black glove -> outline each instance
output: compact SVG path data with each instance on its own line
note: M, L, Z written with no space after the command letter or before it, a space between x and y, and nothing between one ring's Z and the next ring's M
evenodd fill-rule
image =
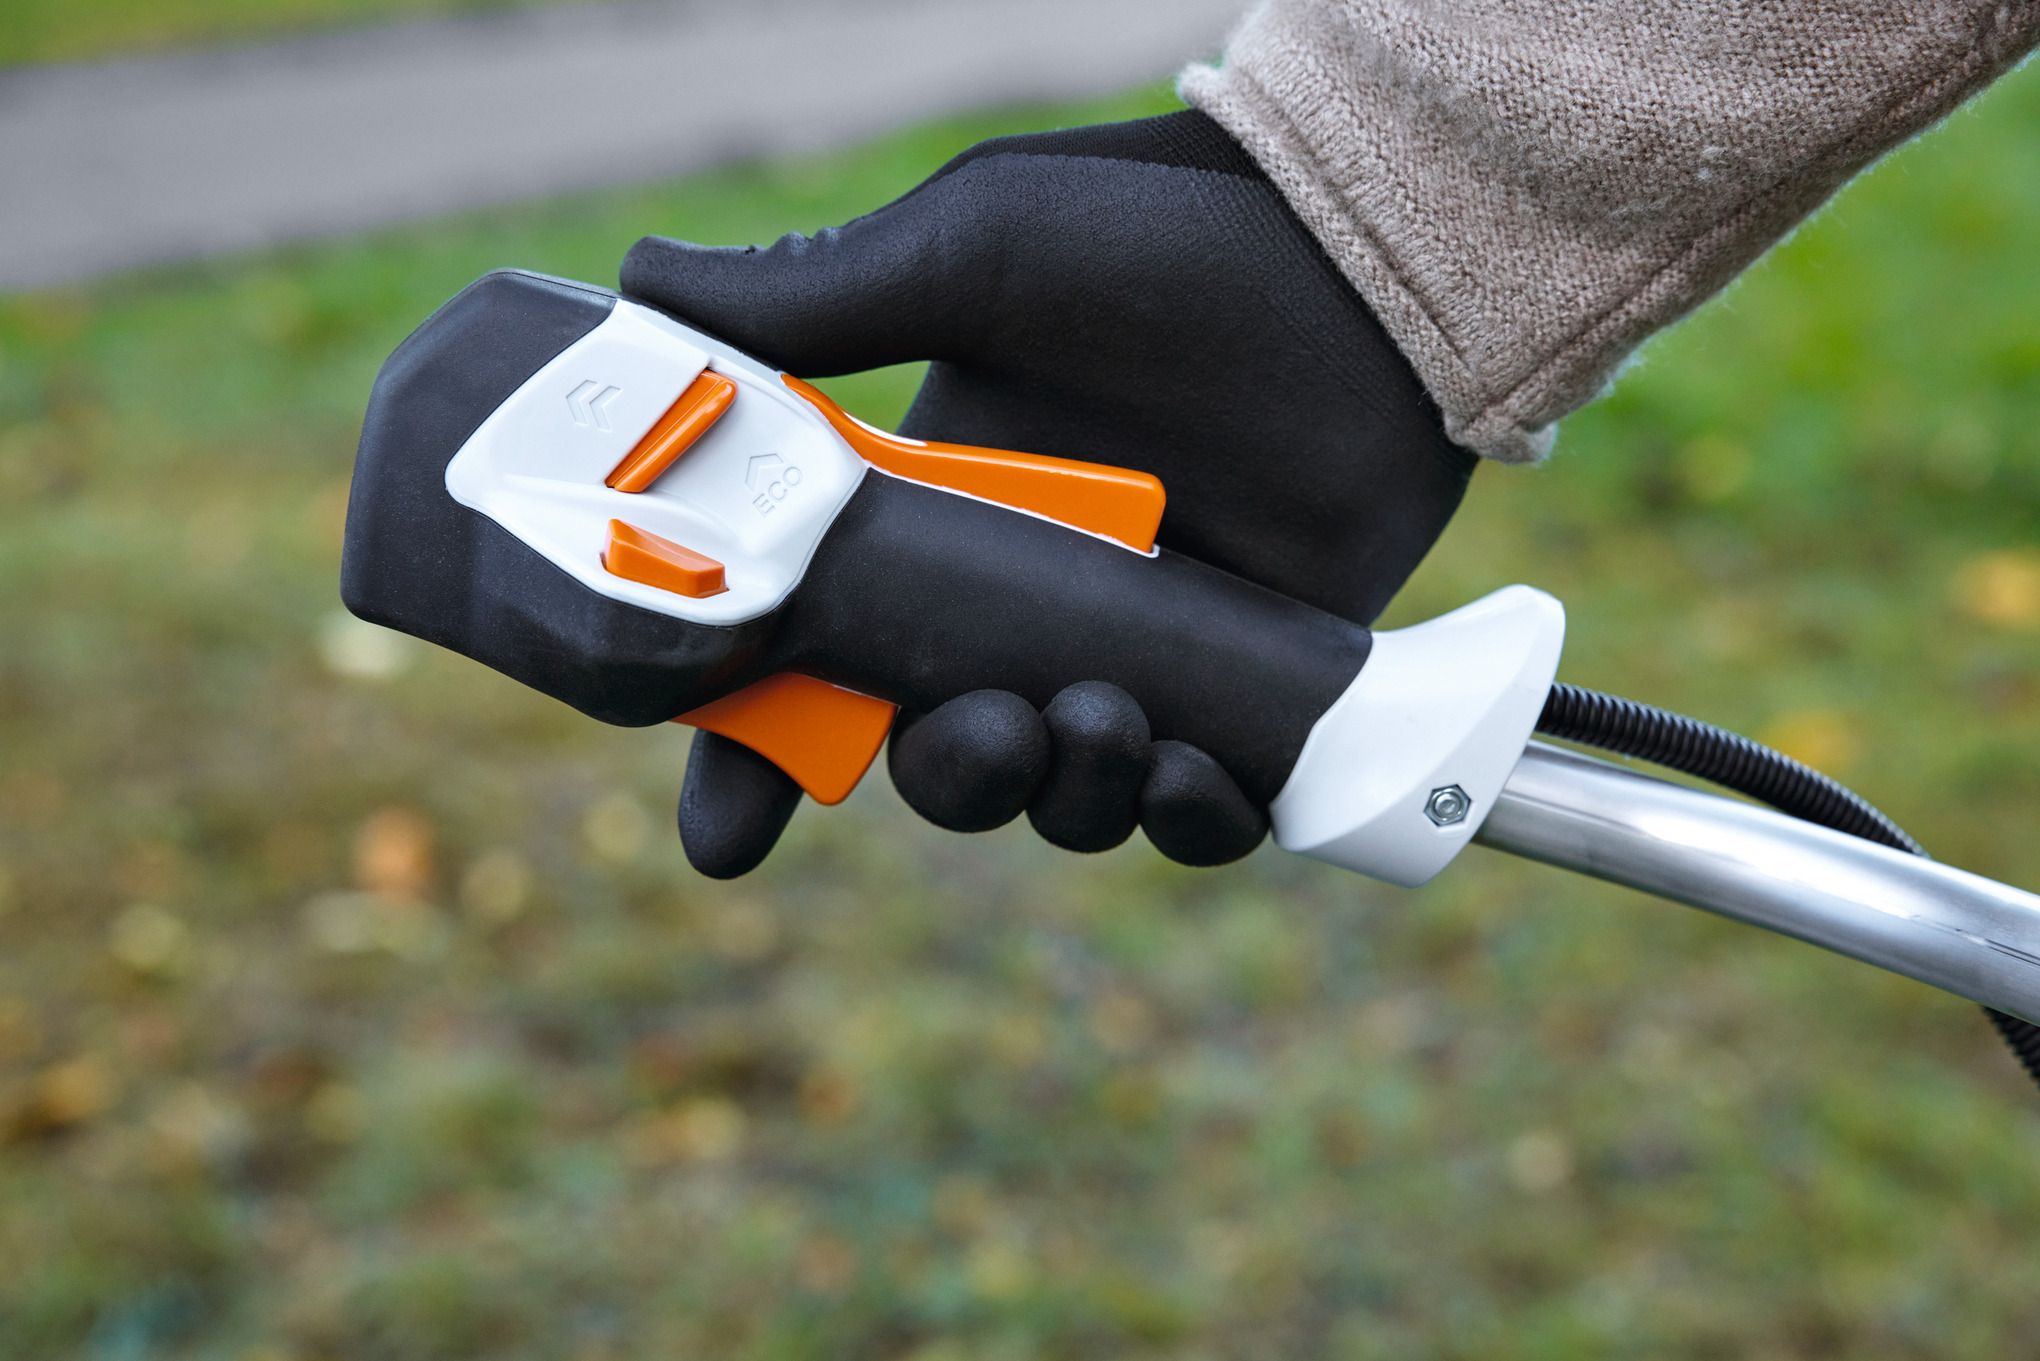
M993 140L967 151L906 197L846 226L760 248L704 248L654 237L638 242L622 266L622 289L801 377L829 376L919 359L933 362L901 433L1135 468L1157 474L1169 494L1160 543L1357 622L1371 621L1408 576L1457 509L1476 458L1446 439L1438 411L1372 314L1248 155L1203 113L1187 112L1131 123ZM1092 743L1051 713L1032 737L1012 707L969 695L922 719L904 715L888 763L907 801L942 826L993 826L1027 808L1044 836L1071 849L1103 849L1131 832L1130 805L1158 847L1190 863L1219 863L1253 848L1266 822L1215 762L1180 744L1159 744L1128 805L1129 774L1105 752L1133 749L1130 717ZM697 736L680 818L691 861L708 874L740 874L762 860L798 797L704 733Z

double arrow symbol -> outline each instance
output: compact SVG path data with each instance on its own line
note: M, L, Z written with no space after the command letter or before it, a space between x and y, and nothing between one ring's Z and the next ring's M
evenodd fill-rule
M621 393L621 388L600 384L594 380L585 380L567 395L566 399L575 424L585 427L591 427L600 432L609 432L613 429L606 409Z

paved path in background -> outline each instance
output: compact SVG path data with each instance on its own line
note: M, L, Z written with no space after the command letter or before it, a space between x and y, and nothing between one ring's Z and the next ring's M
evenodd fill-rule
M461 209L605 185L648 181L747 156L847 144L912 120L1000 103L1099 95L1167 74L1187 60L1212 53L1245 0L659 0L406 25L310 38L259 49L0 73L0 291L42 286L128 267L361 229Z

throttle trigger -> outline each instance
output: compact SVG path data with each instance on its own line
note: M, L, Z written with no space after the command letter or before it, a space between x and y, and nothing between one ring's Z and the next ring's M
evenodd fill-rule
M798 673L783 672L675 718L673 722L711 731L740 743L772 761L821 805L841 803L861 780L882 747L898 709L893 704Z

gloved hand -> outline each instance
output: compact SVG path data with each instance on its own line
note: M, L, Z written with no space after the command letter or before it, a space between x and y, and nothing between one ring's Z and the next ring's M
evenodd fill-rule
M1436 408L1372 314L1249 156L1203 113L1185 112L1148 120L989 141L967 151L901 200L847 225L763 248L706 248L655 237L639 241L622 265L622 289L801 377L829 376L915 360L933 361L902 434L1132 467L1158 475L1169 495L1159 543L1356 622L1370 622L1409 575L1455 511L1477 458L1446 439ZM1144 767L1136 757L1147 727L1130 697L1080 685L1027 723L1017 696L967 695L926 716L903 715L888 756L894 781L917 812L958 831L994 827L1027 809L1037 829L1057 844L1089 851L1119 844L1138 820L1163 852L1190 863L1220 863L1253 849L1266 820L1210 757L1176 742L1151 743ZM690 858L701 871L727 878L763 860L799 799L790 781L736 743L701 733L692 754L679 819Z

